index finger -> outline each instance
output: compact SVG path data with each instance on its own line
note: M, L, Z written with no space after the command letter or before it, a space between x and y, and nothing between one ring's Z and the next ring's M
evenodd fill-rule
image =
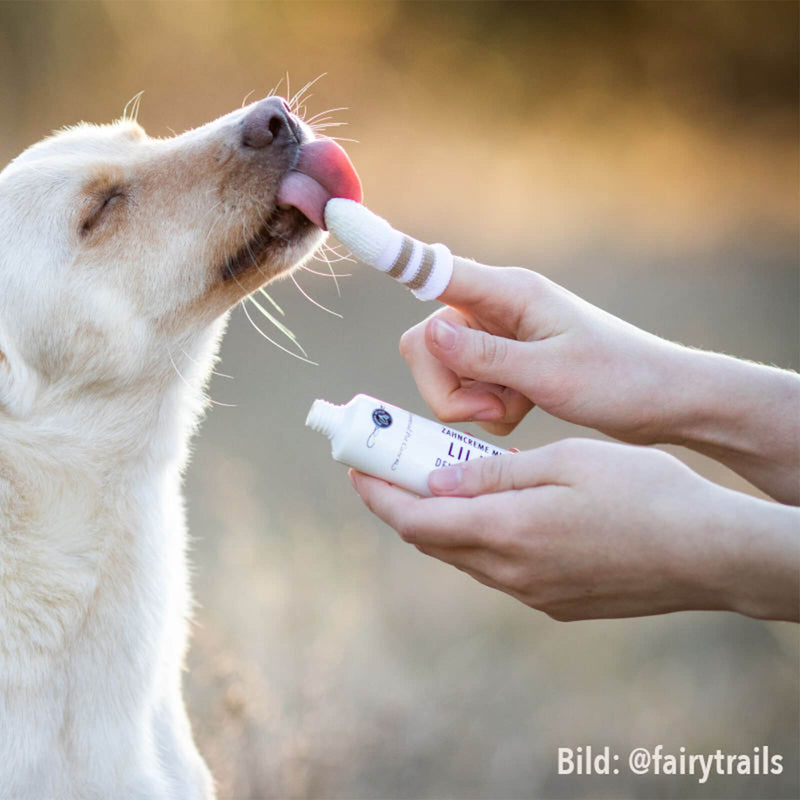
M517 298L514 288L507 280L497 284L495 269L461 257L453 257L445 244L428 245L392 227L389 222L355 200L340 197L330 199L325 206L324 214L327 227L358 258L408 286L422 300L436 299L456 307L477 305L488 299L496 298L506 305ZM511 268L512 272L524 273L529 271ZM443 291L440 287L443 282L447 284Z
M453 271L449 283L437 299L441 302L457 308L483 307L487 304L498 306L508 314L525 301L523 284L531 275L529 270L518 267L506 267L488 266L466 258L453 256Z
M440 420L450 422L480 419L487 420L503 420L507 411L502 399L486 385L464 386L461 377L431 354L425 340L427 325L432 317L444 319L456 325L464 325L467 321L457 310L450 308L440 308L437 312L405 333L400 339L400 350L410 369L422 397Z

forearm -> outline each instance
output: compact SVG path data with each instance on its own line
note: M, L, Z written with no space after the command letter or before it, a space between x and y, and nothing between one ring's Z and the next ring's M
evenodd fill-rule
M711 515L716 518L717 536L712 538L719 551L716 555L717 578L723 607L756 618L795 621L800 621L800 510L795 508L755 498L725 489L718 489L723 497L716 512Z
M667 415L661 437L663 442L683 445L718 460L779 501L795 505L800 504L800 376L788 371L747 362L723 355L677 347L671 353L664 390L663 407Z

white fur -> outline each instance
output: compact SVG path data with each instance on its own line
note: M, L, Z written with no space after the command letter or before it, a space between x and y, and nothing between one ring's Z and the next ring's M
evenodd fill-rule
M187 578L185 521L179 487L189 439L204 404L203 390L230 307L247 292L306 257L320 241L320 231L307 227L235 282L220 283L220 264L243 243L272 209L281 167L270 163L270 153L245 153L239 145L238 124L249 109L242 109L173 139L152 140L133 122L71 128L31 148L0 173L0 798L11 800L207 798L213 796L212 780L194 745L181 695L181 675L191 603ZM110 205L88 237L80 233L82 221L97 206L96 181L102 187L117 182L127 189L124 199Z

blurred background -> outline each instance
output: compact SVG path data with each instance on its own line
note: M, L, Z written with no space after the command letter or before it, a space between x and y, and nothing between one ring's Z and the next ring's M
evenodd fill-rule
M151 135L165 136L208 121L275 88L286 96L323 74L305 100L309 115L334 108L332 133L358 141L344 143L363 179L368 204L403 230L488 263L528 265L629 321L673 340L798 369L798 5L794 3L714 3L295 2L288 3L0 2L0 163L62 124L116 119L131 96L144 90L139 119ZM225 798L798 798L798 628L720 613L688 613L636 620L559 624L419 554L365 511L322 437L303 428L306 411L316 396L342 403L361 391L428 415L396 348L399 334L429 312L400 287L361 265L340 263L338 281L306 271L295 275L301 290L339 317L310 303L289 279L268 289L316 367L292 358L263 340L238 307L232 315L219 370L209 389L213 401L186 477L197 611L185 685L196 737ZM773 777L654 778L557 776L557 747L608 746L619 752L660 743L669 751L748 753L763 745L784 756L784 773ZM534 411L510 444L525 449L584 432ZM680 453L693 468L724 485L751 492L741 480L707 459Z

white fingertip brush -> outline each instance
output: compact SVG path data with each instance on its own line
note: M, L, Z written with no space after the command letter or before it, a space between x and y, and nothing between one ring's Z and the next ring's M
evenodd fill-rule
M326 227L361 261L389 275L407 286L419 300L430 300L438 298L447 288L453 273L453 256L444 244L428 245L396 230L385 220L372 212L362 204L345 198L333 198L327 202L324 213Z

